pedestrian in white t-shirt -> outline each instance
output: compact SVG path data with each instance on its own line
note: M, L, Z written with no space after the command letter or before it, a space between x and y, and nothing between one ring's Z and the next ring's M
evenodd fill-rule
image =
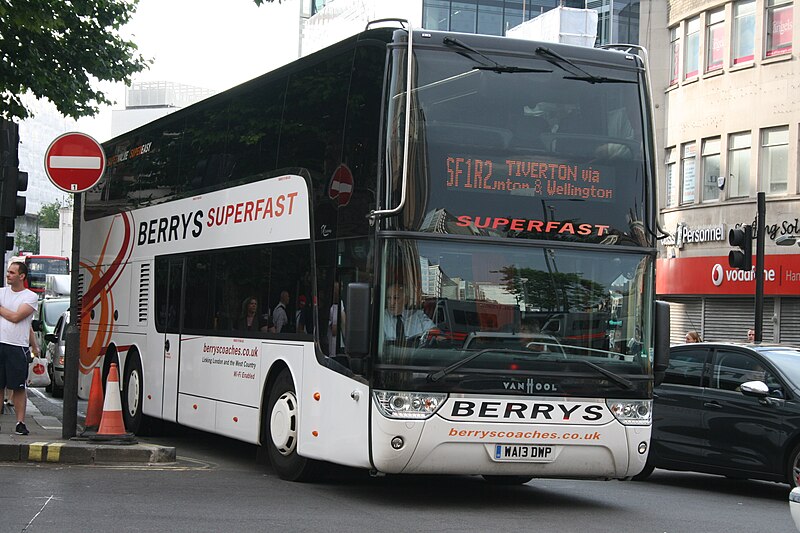
M38 300L36 294L24 287L28 273L27 266L21 262L14 262L9 265L6 275L6 286L0 289L0 388L8 388L12 390L17 423L15 433L26 436L29 432L24 422L25 410L27 401L26 384L29 364L28 347L36 344L31 339L31 323Z

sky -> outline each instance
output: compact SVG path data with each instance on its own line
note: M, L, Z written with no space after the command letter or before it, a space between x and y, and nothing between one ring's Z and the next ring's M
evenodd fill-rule
M252 0L140 0L130 23L121 29L121 35L137 44L140 54L154 61L149 69L133 76L133 81L167 81L212 89L219 91L232 87L278 67L298 57L299 15L299 0L283 0L256 6ZM102 108L97 117L80 119L77 129L93 136L101 143L110 137L111 109L124 109L125 89L123 84L97 84L116 105Z

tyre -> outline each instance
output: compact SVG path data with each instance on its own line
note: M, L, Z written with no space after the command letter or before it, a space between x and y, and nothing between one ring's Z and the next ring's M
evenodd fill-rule
M62 383L62 385L58 385L53 377L51 384L51 395L55 398L63 398L64 394L64 387Z
M261 446L266 448L266 454L273 468L280 478L289 481L310 481L319 475L321 464L317 461L302 457L297 453L298 427L298 410L294 384L290 372L285 368L271 385L266 409L262 412L262 423Z
M51 394L53 390L54 378L54 374L52 366L52 364L48 363L47 366L47 371L50 378L50 384L45 387L45 392L51 392Z
M789 457L787 465L787 473L786 480L790 487L793 488L800 486L800 445L797 445L792 451Z
M142 428L143 415L142 412L143 388L143 379L142 366L138 353L132 352L128 354L123 380L122 402L123 420L127 431L132 433L139 434Z
M646 464L643 470L638 474L631 478L635 481L643 481L647 479L651 475L655 468L652 464Z
M498 486L504 486L521 485L525 484L533 479L533 476L513 475L483 475L482 477L488 484Z

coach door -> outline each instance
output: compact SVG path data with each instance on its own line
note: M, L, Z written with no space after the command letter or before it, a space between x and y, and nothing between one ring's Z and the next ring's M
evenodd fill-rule
M164 321L167 326L165 330L163 349L163 379L162 412L164 419L177 421L177 402L180 353L181 346L180 337L183 321L183 295L184 259L170 259L167 271L167 287L165 303L165 308L160 311L165 313Z

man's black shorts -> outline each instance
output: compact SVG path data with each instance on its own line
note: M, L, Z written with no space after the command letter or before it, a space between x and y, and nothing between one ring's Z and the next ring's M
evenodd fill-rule
M28 373L28 365L29 361L26 347L0 343L0 389L5 388L13 390L25 389Z

